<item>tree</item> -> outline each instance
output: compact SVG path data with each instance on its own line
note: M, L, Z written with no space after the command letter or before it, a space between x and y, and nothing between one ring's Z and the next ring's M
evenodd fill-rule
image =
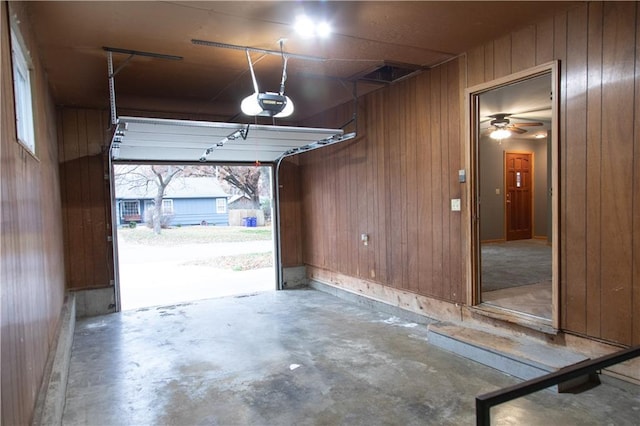
M152 220L154 233L159 235L161 233L162 211L162 202L164 195L166 189L175 176L183 172L185 167L172 165L167 166L161 165L136 165L132 166L120 165L115 166L115 179L120 182L129 186L129 189L142 188L148 190L150 184L154 190L154 205Z
M250 197L254 209L260 209L260 187L261 167L251 166L220 166L218 169L218 178L227 182L232 186L236 188L243 194L245 194Z
M217 177L220 181L225 182L237 190L238 194L245 194L251 199L254 209L260 209L260 196L264 189L264 184L261 186L261 178L263 175L264 166L228 166L188 166L184 171L184 176L210 176ZM269 174L265 173L268 180Z

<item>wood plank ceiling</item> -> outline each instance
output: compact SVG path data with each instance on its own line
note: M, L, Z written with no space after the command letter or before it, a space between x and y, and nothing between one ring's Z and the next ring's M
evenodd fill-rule
M192 44L194 39L279 51L279 39L286 39L284 50L291 53L323 57L324 61L289 60L286 93L294 100L296 111L289 121L297 123L319 112L350 100L353 95L353 81L387 62L409 64L418 68L428 68L448 60L473 47L581 2L269 2L68 2L48 1L29 3L28 8L36 31L42 59L57 105L107 108L109 102L107 78L107 56L103 46L181 56L183 60L173 61L136 56L116 75L117 107L145 115L153 112L226 122L248 122L239 109L240 100L253 92L245 51ZM279 56L251 53L261 90L278 91L283 61ZM326 20L333 26L333 35L326 40L302 39L293 32L295 17L304 14ZM359 96L385 84L361 81L356 85ZM128 55L114 54L115 67L122 65Z

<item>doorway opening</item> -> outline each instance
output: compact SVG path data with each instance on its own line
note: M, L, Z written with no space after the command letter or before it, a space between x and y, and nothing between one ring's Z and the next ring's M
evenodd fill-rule
M243 295L276 290L276 277L274 257L274 230L272 218L272 166L254 165L208 165L117 163L113 167L113 180L115 199L114 217L117 228L117 287L120 310L126 310L168 305L218 297Z
M472 167L474 179L472 187L472 286L473 304L490 311L497 310L529 324L558 327L557 301L558 297L558 241L557 202L553 189L557 187L557 167L556 108L553 100L556 84L555 64L550 64L469 89L472 112Z

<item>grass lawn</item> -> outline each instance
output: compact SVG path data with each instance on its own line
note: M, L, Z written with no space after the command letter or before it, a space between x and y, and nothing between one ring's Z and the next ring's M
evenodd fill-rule
M234 271L241 271L264 268L273 267L273 255L270 251L265 253L253 253L230 256L224 256L214 257L209 259L193 261L184 263L184 265L197 266L205 266L224 269L230 269Z
M173 246L183 244L214 243L239 242L266 240L272 240L272 235L271 227L257 227L253 228L228 226L191 226L175 227L162 230L160 235L155 235L151 229L143 225L135 228L118 228L118 238L132 244Z

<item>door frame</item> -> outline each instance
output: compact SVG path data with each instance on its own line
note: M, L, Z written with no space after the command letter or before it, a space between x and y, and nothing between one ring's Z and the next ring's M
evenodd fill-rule
M476 306L481 304L480 274L480 243L478 191L479 187L478 149L480 137L479 132L479 96L488 91L545 74L550 74L552 95L551 107L552 113L551 140L550 146L551 154L551 180L550 184L552 220L552 312L551 327L557 331L560 327L560 306L559 299L560 269L560 245L559 198L560 194L559 179L559 119L558 115L560 94L559 89L559 61L553 61L467 88L464 95L466 128L465 135L465 167L469 172L468 185L466 189L466 194L468 201L464 217L466 248L467 302L468 306ZM505 310L505 315L517 317L517 313Z
M535 180L534 176L535 170L535 157L534 152L529 151L507 150L503 150L503 190L505 195L504 200L504 235L505 241L509 241L508 236L508 218L507 211L508 205L507 198L507 158L508 154L525 154L530 156L530 191L529 195L530 199L530 222L531 238L534 238L534 229L535 209L534 204L535 196Z
M112 242L113 264L113 281L112 283L114 291L114 312L122 312L118 236L119 219L117 214L116 199L115 170L115 166L119 164L139 164L150 165L159 164L172 165L170 164L200 166L204 165L209 166L219 165L242 166L252 166L252 163L238 162L209 162L205 163L199 162L169 161L131 161L113 160L110 152L108 158L110 194L111 223L112 235L109 240ZM273 240L273 250L275 277L275 286L274 290L278 291L283 289L280 271L282 267L281 257L280 242L279 195L275 177L276 169L274 162L263 162L260 166L270 168L271 181L270 185L271 191L272 216L271 221Z

